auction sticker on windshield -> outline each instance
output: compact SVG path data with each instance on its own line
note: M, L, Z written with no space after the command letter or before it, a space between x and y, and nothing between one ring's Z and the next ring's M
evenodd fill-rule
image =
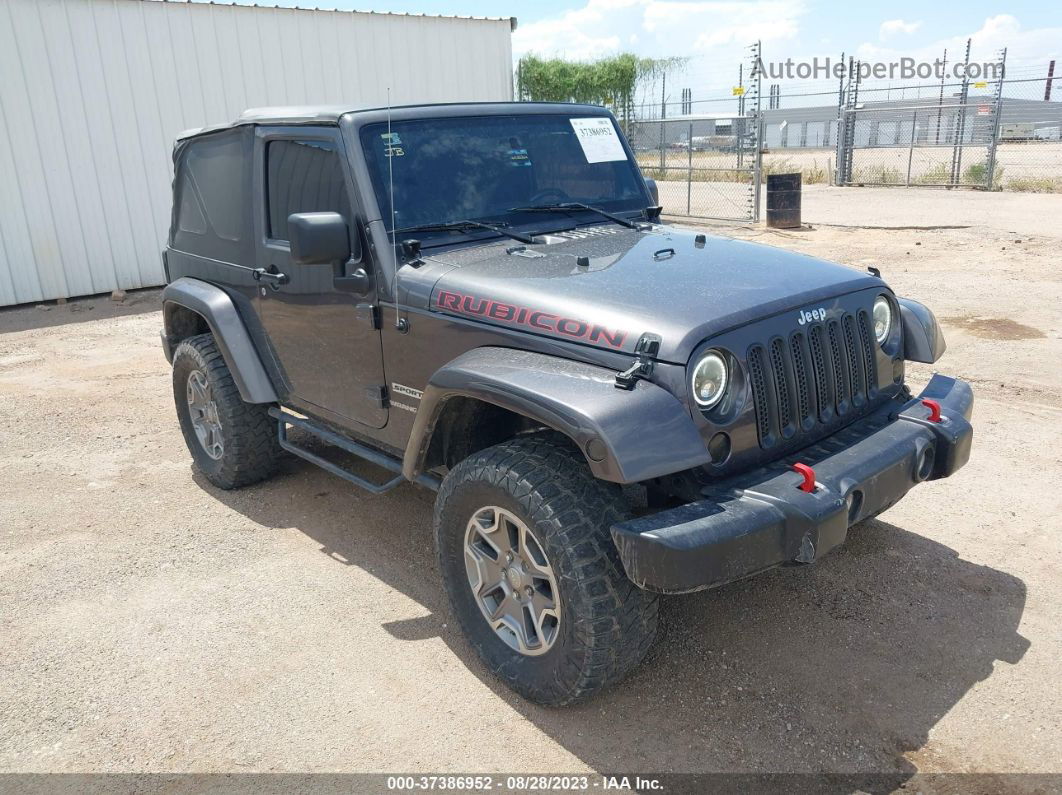
M627 156L610 118L604 117L594 117L592 118L571 118L570 122L576 134L588 163L595 163L625 160Z

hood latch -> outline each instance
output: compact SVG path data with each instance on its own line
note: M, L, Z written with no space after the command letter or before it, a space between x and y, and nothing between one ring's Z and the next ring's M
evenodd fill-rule
M635 351L635 362L627 369L615 375L615 387L619 389L633 390L638 379L647 379L651 376L654 366L654 357L659 353L661 338L658 334L643 333L636 344Z

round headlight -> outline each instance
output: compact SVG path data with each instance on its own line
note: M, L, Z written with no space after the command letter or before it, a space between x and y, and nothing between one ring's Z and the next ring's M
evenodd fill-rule
M728 382L728 373L725 359L718 352L712 351L702 357L697 363L693 370L692 377L692 390L695 401L701 408L706 409L713 407L720 401L725 394Z
M873 305L873 316L874 334L879 345L884 343L887 339L891 330L893 319L893 312L891 304L884 296L878 296Z

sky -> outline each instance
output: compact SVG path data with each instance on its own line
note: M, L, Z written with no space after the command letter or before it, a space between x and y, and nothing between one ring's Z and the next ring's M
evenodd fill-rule
M1008 76L1044 76L1049 59L1062 59L1062 7L1056 2L972 0L959 4L922 2L830 3L811 0L538 0L534 2L489 2L485 0L280 0L271 4L453 15L516 17L519 23L512 40L515 59L526 53L581 59L591 59L625 51L651 57L685 56L690 59L677 81L708 92L721 90L736 82L736 65L743 60L749 44L760 39L765 62L830 57L836 60L841 52L870 61L897 61L903 56L932 62L947 47L950 60L965 47L966 38L973 37L972 61L992 61L998 48L1008 47ZM806 86L825 85L835 80L810 81Z

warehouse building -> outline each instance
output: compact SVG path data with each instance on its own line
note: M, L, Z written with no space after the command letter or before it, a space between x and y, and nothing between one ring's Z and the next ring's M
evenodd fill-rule
M866 101L858 106L865 121L854 130L854 144L860 147L907 146L914 131L916 145L933 141L950 145L955 137L957 97L948 97L942 102L934 97L884 101ZM737 114L721 112L669 116L663 125L659 119L641 120L632 124L629 133L638 150L653 150L661 146L686 148L692 135L694 149L703 140L705 148L746 131L746 120ZM764 145L768 150L786 148L826 148L835 147L839 110L835 104L762 110ZM1004 96L1000 121L1001 140L1062 141L1062 102ZM992 132L985 126L993 120L990 114L991 98L980 97L970 101L962 129L963 140L968 143L986 139Z
M158 285L164 281L160 255L170 223L171 153L175 136L183 130L230 121L248 107L314 104L361 106L458 101L502 101L512 99L511 19L427 16L145 0L5 0L0 3L0 306Z

